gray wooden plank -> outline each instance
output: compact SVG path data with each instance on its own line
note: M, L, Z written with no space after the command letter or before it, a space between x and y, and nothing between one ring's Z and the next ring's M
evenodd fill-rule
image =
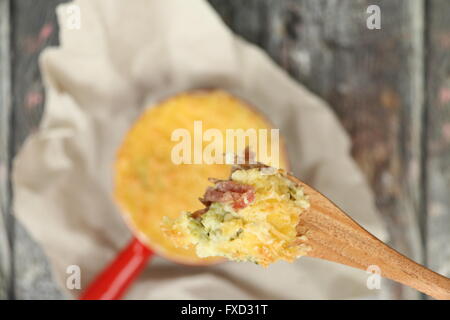
M10 52L9 39L10 35L9 22L9 0L0 0L0 299L7 299L11 290L11 281L12 277L11 272L11 256L8 225L10 220L10 207L9 172L9 141L10 115L11 105L10 98L11 94L10 81Z
M352 138L353 146L352 154L365 174L376 195L377 206L382 214L391 235L391 246L421 263L423 251L418 222L423 212L422 136L423 86L423 0L400 0L396 1L382 0L292 0L280 1L262 0L240 1L209 0L213 7L221 13L226 23L237 33L266 50L276 62L310 89L329 102ZM369 30L366 25L368 5L378 5L381 10L381 30ZM393 298L417 297L415 293L401 286L393 285Z
M266 49L273 58L290 73L332 104L354 142L353 154L366 175L377 195L377 203L390 228L393 246L420 261L421 247L417 239L417 225L415 221L423 204L420 194L422 190L420 116L422 112L422 65L421 27L422 0L377 1L327 0L295 0L278 1L262 0L230 1L210 0L213 5L237 33ZM13 6L14 34L13 38L14 66L13 74L14 96L14 146L16 151L28 133L36 128L42 112L43 92L36 61L39 53L46 45L56 43L53 7L60 1L28 0L15 0ZM40 252L33 249L35 245L20 229L17 236L21 249L17 260L19 279L42 279L19 284L18 297L23 296L39 283L47 283L47 276L39 277L27 275L28 265L42 265L41 258L25 257L27 252ZM370 31L365 28L365 10L369 4L379 4L382 10L382 30ZM394 297L406 297L399 288ZM46 274L44 265L37 274ZM39 296L39 289L30 295Z
M428 183L427 204L428 208L427 231L427 258L429 266L433 269L445 275L450 278L450 150L450 23L449 19L450 9L450 2L445 0L432 0L428 3L427 28L427 96L427 146L428 150L427 173Z
M22 143L29 133L37 129L43 110L45 95L38 64L38 59L40 54L46 47L58 44L58 27L56 21L56 17L55 8L59 3L68 2L63 0L14 0L12 4L11 12L12 32L11 48L13 53L12 84L14 113L13 114L14 140L14 153L19 149Z
M58 4L66 1L60 0L16 0L11 3L11 24L12 28L11 47L13 55L12 74L13 109L12 120L12 156L16 153L29 133L37 129L42 115L45 98L44 90L38 66L38 58L41 52L48 46L58 44L58 27L56 21L55 9ZM23 228L17 220L14 226L14 293L17 299L59 299L63 297L52 278L47 259L40 247Z

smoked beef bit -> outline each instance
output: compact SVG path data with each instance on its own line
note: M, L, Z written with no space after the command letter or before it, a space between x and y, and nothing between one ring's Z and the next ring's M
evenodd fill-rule
M209 187L206 191L204 197L200 201L208 207L212 202L231 203L234 209L240 209L244 208L249 204L255 199L255 191L253 187L248 185L238 183L233 181L228 180L226 181L218 181L214 187Z
M215 184L213 187L208 187L203 197L199 199L201 203L205 205L205 208L195 211L192 215L193 218L198 218L202 215L207 212L212 202L228 203L232 204L233 209L238 210L246 207L255 200L255 190L252 186L243 184L230 180L222 180L214 178L208 178L209 181ZM244 163L236 165L232 167L232 173L237 170L247 170L255 168L260 169L270 167L266 165L255 161L254 155L247 146L244 153Z
M190 215L195 219L196 219L200 217L205 213L208 211L208 207L205 207L205 208L197 210Z
M264 164L256 161L255 158L255 154L247 147L244 152L244 156L243 159L236 156L235 159L235 164L232 168L231 171L232 173L238 170L242 170L259 169L271 167L269 166Z

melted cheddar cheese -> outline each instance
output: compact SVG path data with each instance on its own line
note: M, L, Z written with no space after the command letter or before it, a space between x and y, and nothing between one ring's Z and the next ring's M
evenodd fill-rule
M174 245L171 239L164 236L161 227L162 217L176 218L183 209L193 211L201 207L198 197L208 185L207 177L226 178L229 174L229 166L224 164L174 164L171 158L171 151L177 143L171 140L171 136L175 129L185 128L193 135L194 121L202 120L203 130L211 128L220 130L225 136L226 129L271 129L270 125L263 117L242 101L221 90L206 90L180 94L162 102L144 112L127 134L118 152L115 167L115 188L114 195L124 214L127 222L143 242L159 253L181 263L192 264L205 264L217 262L219 258L206 258L197 256L194 248L186 248ZM283 152L280 156L281 167L285 167L286 162Z
M221 256L236 261L250 261L265 266L280 260L292 261L296 258L306 254L309 249L306 245L299 243L296 227L300 220L302 212L309 207L308 199L301 188L287 178L282 170L267 170L255 168L247 170L237 170L232 173L230 180L242 184L252 186L255 191L255 199L247 206L242 209L236 210L229 203L215 202L210 205L207 211L200 216L195 216L186 211L175 220L168 218L164 220L163 227L167 236L179 247L190 247L194 246L199 257Z

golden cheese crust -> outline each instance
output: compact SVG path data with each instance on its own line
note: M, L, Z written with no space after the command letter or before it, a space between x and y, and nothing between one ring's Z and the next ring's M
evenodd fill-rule
M168 218L164 220L163 228L166 234L177 246L186 247L195 247L197 255L201 257L221 256L236 261L249 261L266 266L279 260L292 261L308 252L309 247L300 243L297 228L303 211L309 207L308 197L303 193L303 189L288 178L283 170L269 170L272 168L250 168L234 170L229 181L216 181L215 187L209 187L206 192L204 198L214 200L205 202L209 206L199 215L186 212L175 220ZM245 195L245 206L235 204Z
M164 236L161 227L162 217L177 218L182 210L196 211L201 205L197 200L208 184L207 177L227 178L229 174L229 166L222 164L174 164L171 158L171 151L177 142L171 141L171 134L176 129L185 128L193 135L193 122L201 119L204 131L210 128L219 129L224 135L226 129L271 129L270 125L264 118L245 103L226 92L219 90L206 90L179 94L145 111L126 135L117 155L115 166L115 186L114 195L124 214L127 222L140 238L159 253L181 263L192 264L208 264L222 260L217 258L201 258L196 255L194 248L184 248L177 246L168 238ZM284 168L286 162L282 151L280 162Z

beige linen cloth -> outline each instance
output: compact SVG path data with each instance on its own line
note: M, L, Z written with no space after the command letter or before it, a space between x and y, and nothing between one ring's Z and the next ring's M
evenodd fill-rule
M116 150L127 130L143 109L162 97L188 89L210 87L223 88L247 99L269 117L287 139L288 151L294 173L327 195L370 231L384 239L385 233L373 204L373 197L361 174L349 154L349 140L329 106L290 78L259 49L232 34L209 5L202 0L80 0L57 7L61 46L47 49L41 56L41 69L46 85L46 104L40 130L29 137L14 163L14 208L17 216L43 248L51 263L55 277L68 297L76 297L80 291L66 289L67 266L80 265L82 289L112 259L131 237L112 198L112 165ZM212 267L193 267L179 265L156 256L125 297L131 299L315 299L376 297L380 291L370 291L366 285L368 276L366 272L311 258L301 258L294 263L279 262L266 269L249 263L228 262Z

